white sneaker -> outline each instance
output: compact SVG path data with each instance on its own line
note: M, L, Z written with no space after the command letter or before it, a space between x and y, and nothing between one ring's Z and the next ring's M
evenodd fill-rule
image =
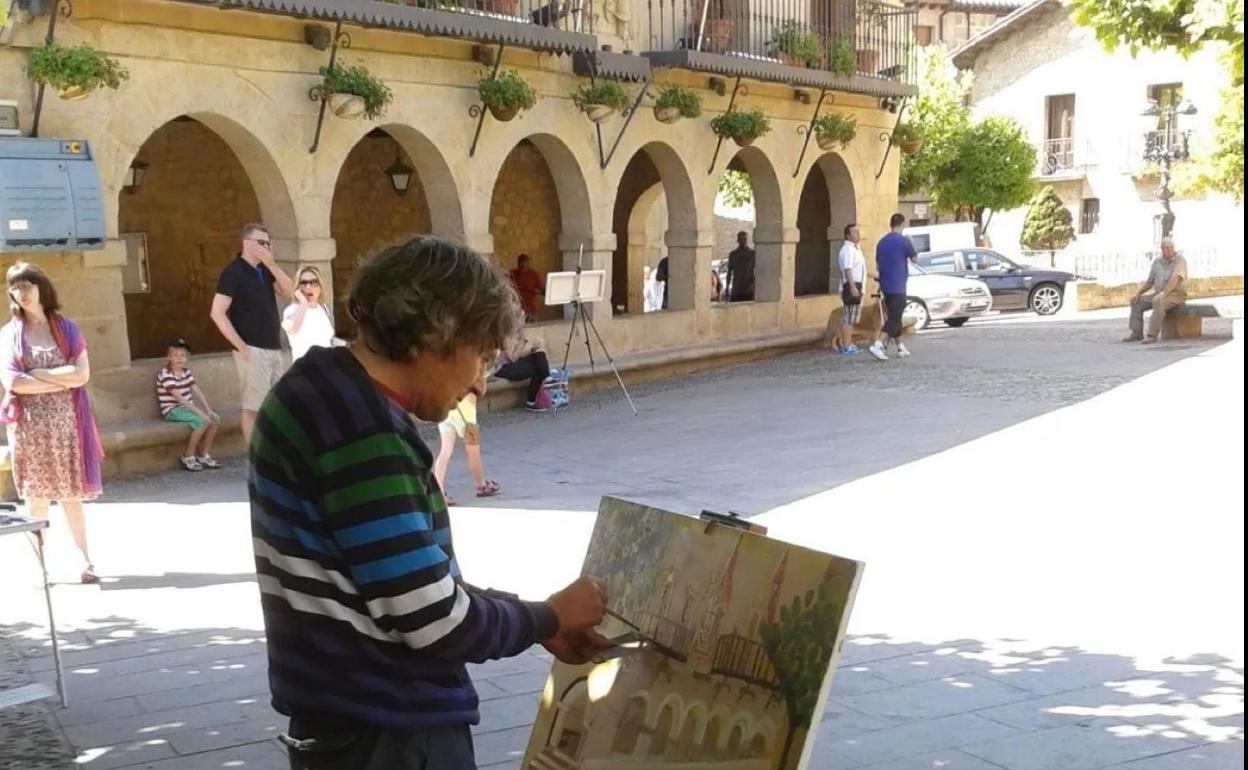
M185 456L180 458L180 461L183 468L188 471L198 472L203 470L203 468L198 461L196 457L190 456Z
M898 344L897 357L902 358L908 357L911 355L910 353L904 344L899 342Z
M888 360L888 357L885 352L883 345L877 340L868 349L868 353L878 360L883 361Z

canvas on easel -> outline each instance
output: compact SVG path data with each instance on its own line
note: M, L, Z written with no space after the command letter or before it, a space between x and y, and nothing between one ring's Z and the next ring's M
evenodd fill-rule
M598 630L620 644L595 665L573 666L555 662L545 688L521 770L608 770L686 765L718 770L799 770L805 768L839 653L863 564L733 528L617 499L603 498L583 570L607 581L611 614Z

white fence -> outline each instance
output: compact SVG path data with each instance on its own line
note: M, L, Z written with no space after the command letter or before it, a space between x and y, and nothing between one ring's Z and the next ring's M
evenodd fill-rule
M1090 279L1107 286L1143 281L1147 276L1152 263L1160 254L1158 249L1099 253L1056 252L1055 256L1046 251L1030 251L1019 254L1020 261L1037 266L1050 266L1073 273L1081 279ZM1181 250L1188 264L1189 278L1235 276L1244 274L1244 252L1212 248Z

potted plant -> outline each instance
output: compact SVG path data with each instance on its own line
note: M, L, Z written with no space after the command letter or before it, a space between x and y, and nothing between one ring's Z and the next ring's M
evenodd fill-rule
M770 131L769 120L761 110L755 108L748 111L731 110L716 117L711 121L711 129L719 136L733 139L740 147L748 147L757 139Z
M811 31L796 21L788 21L773 29L770 42L773 54L785 64L791 66L809 66L818 62L821 57L821 46L818 37Z
M393 98L391 90L361 65L348 66L336 63L331 66L323 66L318 69L323 81L317 88L322 99L326 100L334 114L343 118L354 118L363 115L370 119L376 119L384 115Z
M654 112L656 119L663 123L668 124L674 123L681 118L697 118L701 113L701 99L695 92L673 84L669 84L664 86L655 101Z
M828 52L828 68L831 73L845 77L851 77L857 72L857 63L855 51L852 45L847 39L842 37L833 43Z
M510 17L516 16L519 4L519 0L484 0L483 5L483 9L488 13L492 13Z
M913 156L921 150L923 143L923 137L917 127L910 123L900 123L895 126L891 136L891 143L899 148L903 154Z
M693 0L690 6L691 14L690 22L692 30L692 39L696 41L700 30L703 35L703 43L701 50L717 53L727 52L733 29L732 19L724 17L723 0L709 0L712 4L706 10L705 28L702 26L703 10L707 0Z
M814 122L814 130L818 146L823 150L828 151L837 147L845 149L856 136L856 118L851 115L835 113L819 116Z
M614 113L627 107L629 102L629 95L622 85L615 81L606 80L595 83L588 83L581 86L573 93L572 98L577 107L583 111L592 122L599 123L605 121Z
M49 85L56 89L62 99L71 100L83 98L97 88L103 86L116 90L130 75L117 61L84 44L68 47L61 46L55 43L48 43L30 52L26 69L28 77L34 82Z
M515 70L506 70L498 73L496 77L484 76L478 81L478 92L483 103L497 120L504 122L510 121L522 110L529 110L536 105L536 93L530 84Z

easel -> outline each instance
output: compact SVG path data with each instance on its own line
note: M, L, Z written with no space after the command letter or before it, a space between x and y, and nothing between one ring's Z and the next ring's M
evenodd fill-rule
M566 374L572 340L577 330L577 322L579 318L585 343L592 376L596 374L594 355L589 334L591 329L634 415L638 415L638 411L624 383L616 365L590 314L585 307L585 301L582 296L581 289L583 250L583 244L580 245L575 272L572 297L565 303L574 307L561 369Z

